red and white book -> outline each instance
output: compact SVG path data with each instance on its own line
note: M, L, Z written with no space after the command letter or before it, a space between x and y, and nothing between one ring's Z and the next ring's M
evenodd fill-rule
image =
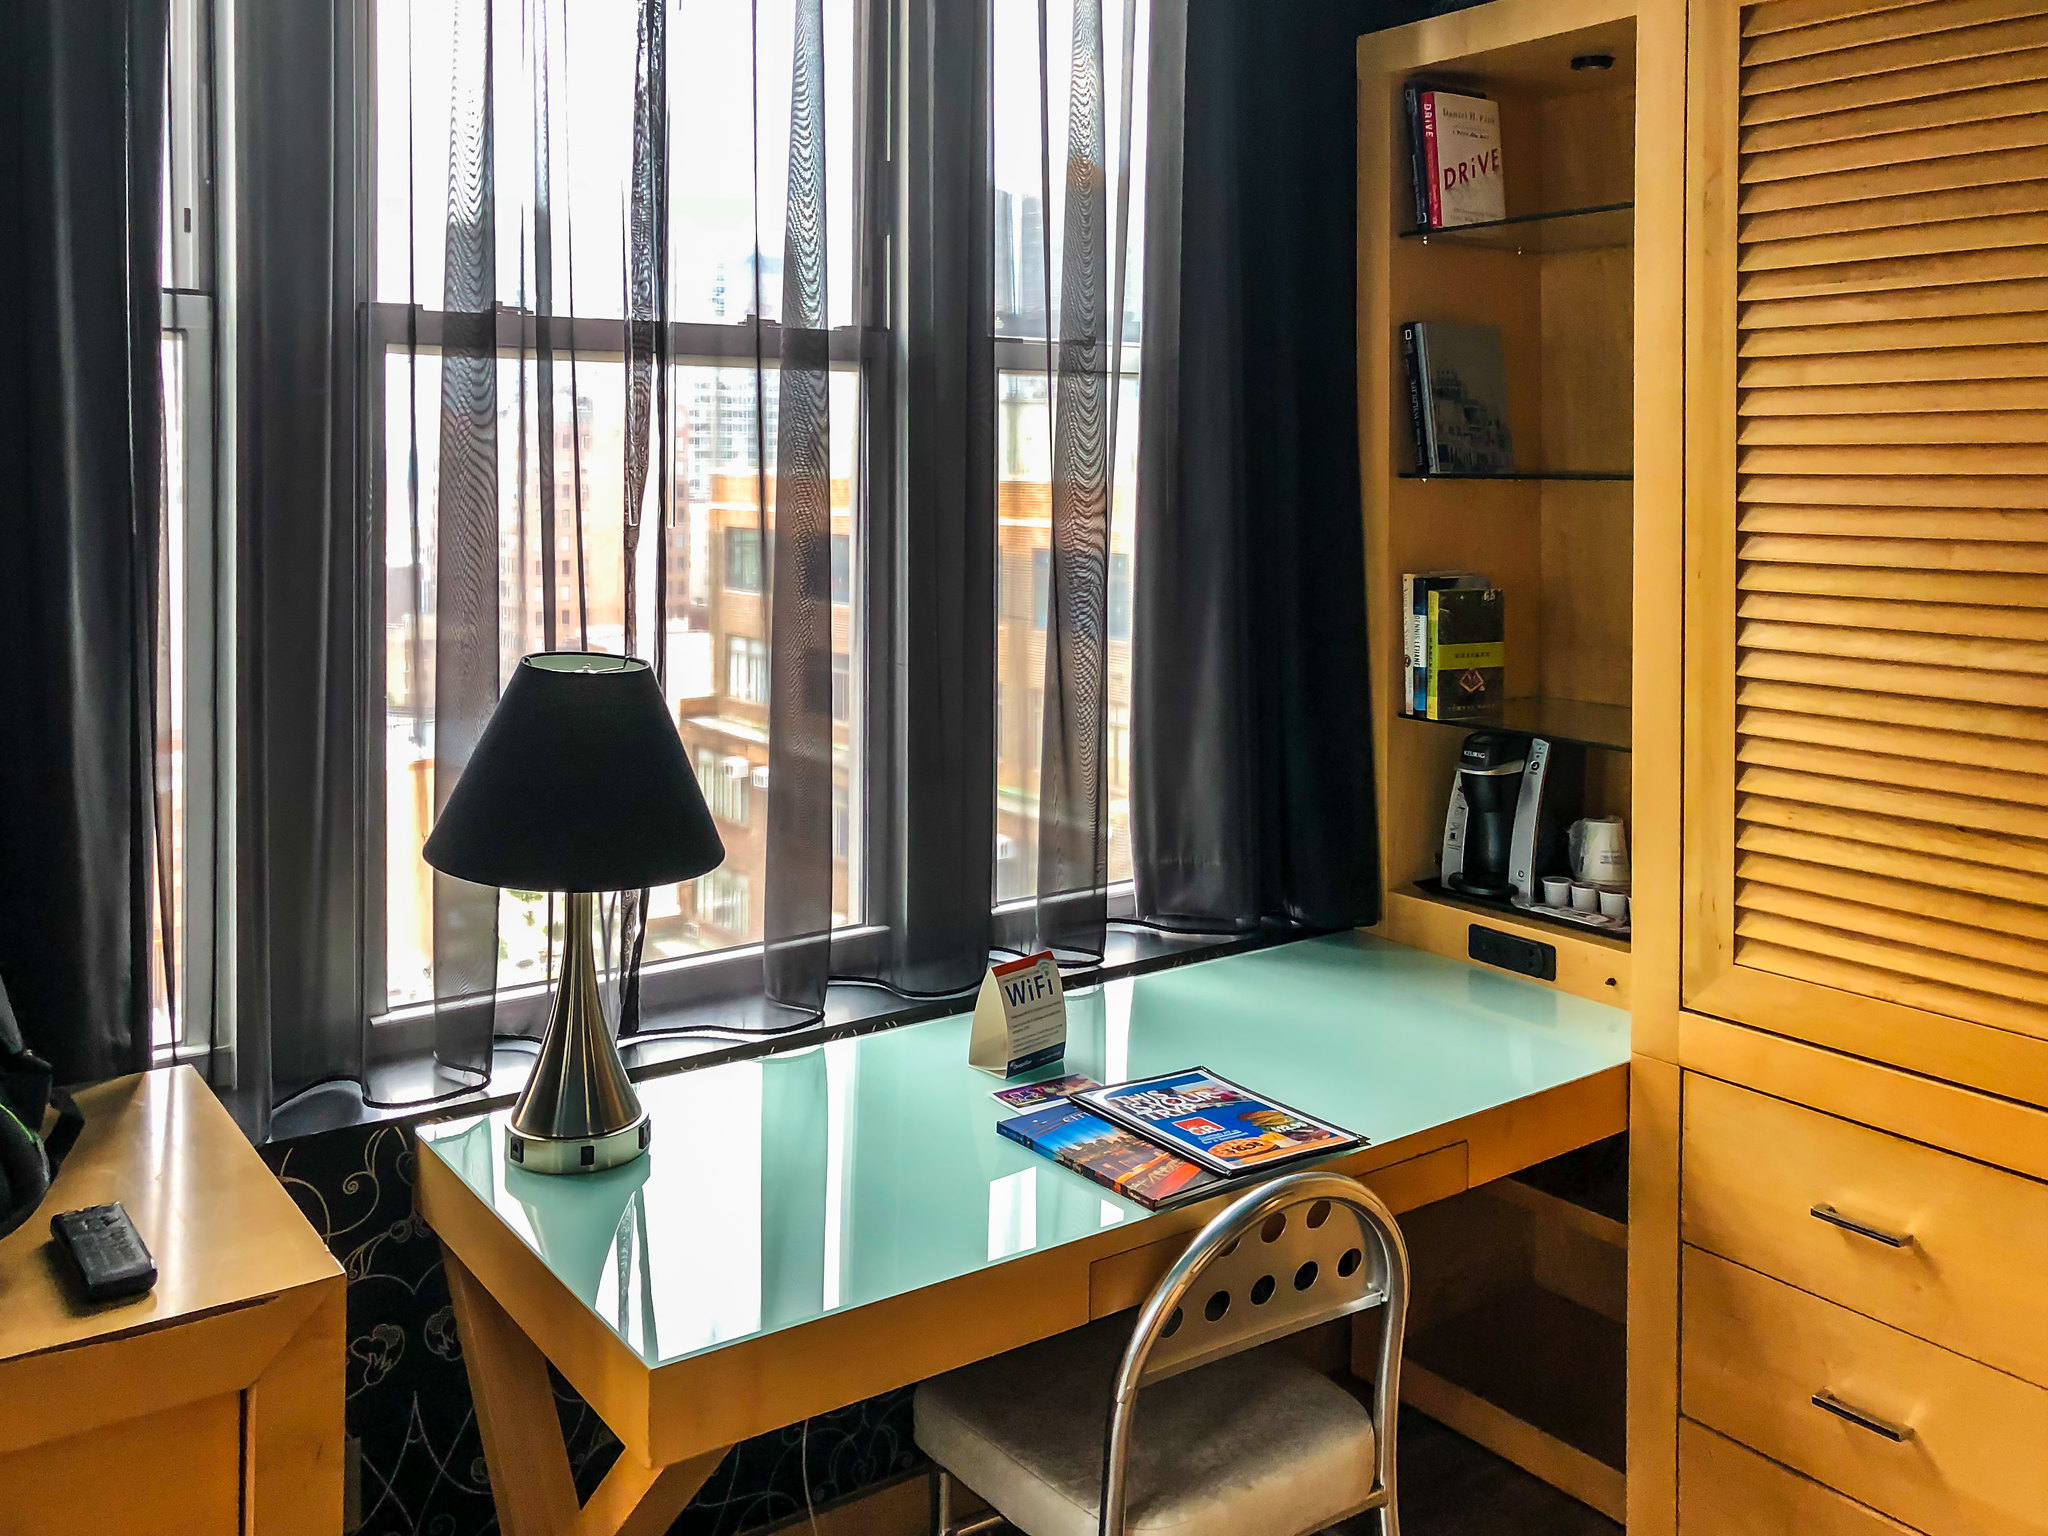
M1429 226L1444 229L1506 218L1498 103L1487 99L1426 88L1419 95L1422 170L1427 179Z

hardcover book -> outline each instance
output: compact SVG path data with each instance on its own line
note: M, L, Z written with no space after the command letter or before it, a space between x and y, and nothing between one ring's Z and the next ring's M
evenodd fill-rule
M1485 98L1423 86L1415 94L1420 123L1421 169L1427 179L1427 228L1447 228L1498 221L1506 217L1498 104Z
M1426 716L1433 720L1456 720L1483 716L1497 709L1504 700L1504 665L1505 649L1504 594L1497 589L1456 589L1434 591L1428 594Z
M1201 1068L1196 1068L1084 1092L1073 1099L1075 1108L1094 1112L1213 1172L1229 1176L1360 1145L1359 1137L1250 1092Z
M1415 323L1415 388L1422 402L1426 474L1509 474L1515 467L1509 419L1507 378L1500 332L1497 326L1432 321Z
M1151 1210L1205 1195L1223 1182L1219 1175L1099 1115L1064 1100L999 1122L997 1132Z

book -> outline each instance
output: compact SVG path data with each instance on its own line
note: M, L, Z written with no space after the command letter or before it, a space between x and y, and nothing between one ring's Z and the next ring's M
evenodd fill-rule
M1151 1210L1200 1197L1226 1182L1217 1174L1097 1114L1063 1100L999 1122L998 1133Z
M1487 574L1479 572L1429 572L1403 575L1402 584L1403 675L1407 692L1403 709L1415 715L1427 714L1428 594L1434 591L1463 588L1485 589L1491 585Z
M1456 588L1429 592L1426 649L1427 683L1424 713L1431 720L1455 720L1482 716L1498 708L1504 699L1504 594L1497 589Z
M1425 473L1512 474L1515 466L1509 419L1507 377L1499 327L1439 321L1415 322L1415 376L1422 399L1426 455Z
M1407 379L1414 466L1417 474L1428 474L1431 469L1424 395L1424 372L1420 360L1418 327L1413 321L1402 325L1402 350Z
M1083 1092L1070 1101L1076 1109L1093 1112L1215 1173L1234 1175L1361 1145L1362 1138L1253 1093L1200 1067Z
M1423 86L1415 94L1420 123L1420 169L1427 179L1427 216L1421 227L1438 230L1505 219L1504 178L1498 104L1484 97Z
M1418 229L1429 228L1429 176L1424 153L1420 95L1427 85L1420 81L1409 81L1403 87L1403 104L1407 127L1413 201L1413 224Z
M1069 1074L1039 1081L1035 1083L1017 1085L992 1091L991 1096L1010 1109L1019 1111L1043 1107L1052 1103L1064 1101L1073 1094L1100 1086L1094 1080L1083 1075Z

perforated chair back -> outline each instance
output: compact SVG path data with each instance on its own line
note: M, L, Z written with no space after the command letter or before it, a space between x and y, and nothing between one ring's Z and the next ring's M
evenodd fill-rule
M1395 1497L1395 1421L1409 1276L1405 1245L1392 1214L1364 1184L1339 1174L1308 1172L1279 1177L1246 1193L1212 1219L1162 1279L1141 1309L1117 1376L1108 1424L1100 1514L1102 1536L1123 1536L1131 1423L1141 1387L1293 1333L1374 1308L1381 1308L1381 1349L1373 1396L1376 1490L1364 1509L1379 1509L1384 1536L1399 1536Z

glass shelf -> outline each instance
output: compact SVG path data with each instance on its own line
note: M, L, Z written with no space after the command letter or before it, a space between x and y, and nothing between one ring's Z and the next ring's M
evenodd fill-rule
M1524 254L1545 254L1625 247L1633 243L1633 203L1619 203L1530 215L1441 229L1416 229L1403 231L1400 238L1424 242L1439 241Z
M1632 471L1520 470L1508 472L1463 472L1457 471L1429 473L1410 470L1397 472L1397 477L1406 480L1505 481L1562 481L1627 482L1632 480Z
M1425 716L1403 712L1401 718L1469 732L1483 729L1506 730L1613 751L1631 751L1632 711L1627 707L1548 697L1527 697L1507 700L1497 712L1451 720L1430 720Z

